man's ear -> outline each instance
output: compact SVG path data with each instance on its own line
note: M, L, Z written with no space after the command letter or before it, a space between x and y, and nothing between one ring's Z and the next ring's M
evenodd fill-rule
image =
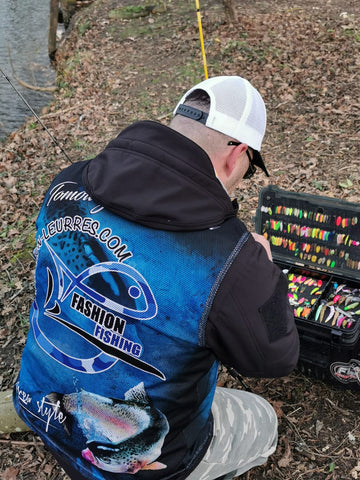
M225 158L224 170L226 175L229 177L233 171L237 163L238 159L238 157L244 153L247 149L248 148L246 144L240 143L242 144L228 146L229 150L227 155Z

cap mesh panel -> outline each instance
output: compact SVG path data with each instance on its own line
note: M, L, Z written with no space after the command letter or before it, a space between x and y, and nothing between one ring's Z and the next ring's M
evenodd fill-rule
M259 129L259 125L263 125L263 117L261 114L263 111L262 105L258 97L253 95L252 100L253 100L253 104L246 123L250 126L255 130L258 131L263 129Z
M237 88L232 88L229 84L227 90L228 94L224 96L224 86L221 84L215 85L212 89L216 98L217 98L216 105L216 110L222 113L239 121L243 115L244 107L246 103L246 92L244 88L239 89L239 86L237 82ZM236 91L238 95L228 95L232 91Z

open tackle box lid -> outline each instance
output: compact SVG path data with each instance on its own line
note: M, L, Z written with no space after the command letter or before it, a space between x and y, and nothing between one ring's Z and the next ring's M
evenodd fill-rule
M269 240L275 262L311 268L329 274L360 281L360 205L335 198L292 192L280 189L276 186L270 185L259 192L259 200L255 218L255 232L262 234Z

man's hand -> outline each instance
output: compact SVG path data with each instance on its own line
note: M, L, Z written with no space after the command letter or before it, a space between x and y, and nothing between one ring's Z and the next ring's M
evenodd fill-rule
M260 243L265 249L268 256L271 261L272 261L272 255L270 247L270 243L261 235L256 233L252 233L252 235L256 242Z

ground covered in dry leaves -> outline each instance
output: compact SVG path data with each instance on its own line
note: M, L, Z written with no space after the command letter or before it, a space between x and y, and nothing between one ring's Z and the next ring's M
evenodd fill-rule
M209 75L238 74L249 78L264 96L268 109L268 130L263 149L271 179L258 174L238 191L241 216L250 228L260 188L270 183L289 190L341 198L358 203L360 187L360 138L359 127L360 105L360 6L357 0L304 0L236 1L238 18L232 25L227 22L220 0L203 0L201 6ZM192 84L203 79L204 75L194 1L189 0L158 2L142 17L134 6L145 2L121 0L97 0L89 7L77 13L57 56L58 88L54 103L40 117L71 159L77 161L94 156L125 126L138 119L151 119L167 123L174 103ZM33 263L31 252L34 245L34 222L45 191L54 175L69 161L33 118L29 118L25 125L0 145L0 212L2 225L0 251L1 271L0 286L1 312L0 383L2 391L11 388L16 378L20 356L29 326L28 314L33 292ZM244 475L248 480L316 479L333 480L360 479L360 394L339 389L296 371L288 377L274 380L245 379L246 384L273 404L279 416L279 444L276 452L263 467L259 467ZM62 479L67 478L54 463L36 436L26 433L0 437L0 475L3 480ZM219 384L235 388L244 388L223 370L219 376Z

